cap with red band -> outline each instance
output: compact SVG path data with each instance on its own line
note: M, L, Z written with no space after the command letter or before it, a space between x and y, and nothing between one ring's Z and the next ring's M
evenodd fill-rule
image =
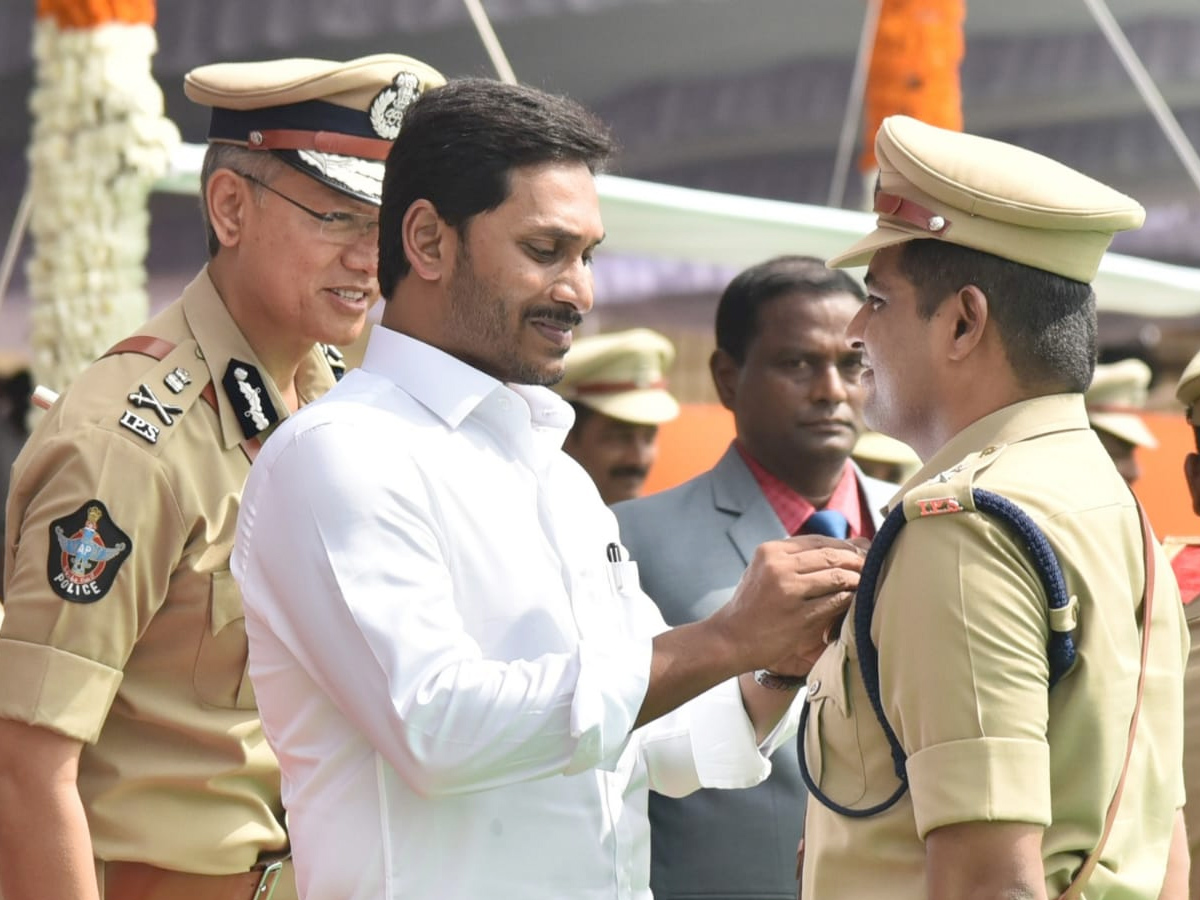
M1029 150L995 140L935 127L901 114L885 118L874 140L879 173L874 202L876 229L827 263L832 267L866 265L877 250L915 239L934 239L964 246L1090 284L1116 231L1140 228L1145 216L1143 208L1131 198L1067 166Z
M563 398L619 420L639 424L657 424L677 418L680 405L666 389L665 374L675 359L675 347L667 337L650 329L639 328L584 337L576 341L566 356L566 374L555 389Z
M287 163L336 190L369 203L379 204L384 162L408 106L423 91L446 81L436 70L412 58L396 54L379 54L343 62L302 58L246 63L221 63L194 68L185 78L185 92L191 100L213 108L208 141L237 144L252 149L273 152Z

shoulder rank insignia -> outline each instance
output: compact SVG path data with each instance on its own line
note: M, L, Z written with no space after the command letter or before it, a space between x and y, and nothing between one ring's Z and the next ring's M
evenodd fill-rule
M270 399L269 393L261 375L255 366L236 359L231 359L222 380L223 387L238 416L239 424L245 438L253 438L281 419Z
M141 437L152 445L157 443L161 429L142 418L129 410L125 410L119 420L119 424Z
M181 367L176 367L164 376L163 382L173 393L178 394L182 392L186 386L190 385L192 381L191 377L188 371Z
M163 403L146 384L139 384L137 391L129 394L128 399L133 405L139 408L149 408L155 413L163 424L169 426L174 424L173 416L182 414L183 409L178 406Z
M132 551L132 542L110 517L103 503L95 498L88 501L71 514L50 523L48 566L47 571L50 587L64 600L79 603L97 602L109 591L120 567Z
M333 373L335 380L340 380L344 376L346 371L345 358L343 353L340 349L333 345L327 344L321 344L320 347Z

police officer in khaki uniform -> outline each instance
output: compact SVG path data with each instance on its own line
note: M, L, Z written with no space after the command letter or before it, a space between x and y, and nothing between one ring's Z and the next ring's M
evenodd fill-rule
M85 371L38 425L15 465L8 507L4 624L0 633L0 880L6 900L56 897L125 899L294 897L277 766L264 737L247 673L247 646L241 600L228 568L241 490L259 443L280 420L333 385L335 353L322 345L352 342L377 296L378 214L383 163L406 107L424 88L444 82L438 72L408 57L387 54L342 63L308 59L204 66L189 73L184 86L190 99L213 108L201 189L211 259L178 300Z
M663 335L646 327L585 337L576 341L566 356L566 373L554 389L573 406L577 418L562 448L588 472L607 505L637 497L657 457L658 427L679 416L680 406L667 389L666 373L675 359L675 346Z
M1200 534L1195 532L1185 536L1166 536L1163 541L1164 551L1169 559L1179 587L1191 638L1191 646L1184 679L1184 776L1188 797L1185 813L1192 864L1189 897L1200 897ZM1177 386L1176 397L1184 407L1187 421L1194 434L1196 450L1185 457L1184 473L1194 512L1200 515L1200 408L1200 352L1185 367Z
M1064 166L1023 149L897 117L886 118L875 141L881 172L875 195L877 229L830 263L868 266L868 300L847 333L864 354L865 417L869 425L911 445L924 462L909 489L891 503L907 520L891 545L877 535L858 596L838 634L811 670L802 750L813 784L807 812L803 896L818 898L1058 897L1099 843L1104 850L1086 882L1086 898L1148 898L1182 895L1187 862L1182 820L1182 677L1188 639L1176 590L1160 546L1143 532L1134 498L1089 426L1083 398L1095 359L1095 305L1090 283L1114 232L1140 226L1144 212L1133 200ZM1025 511L1058 556L1066 588L1053 612L1030 553L1007 523L977 508L973 490L991 491ZM1122 772L1134 708L1140 712L1126 777ZM1146 551L1159 576L1144 603ZM1105 840L1105 818L1119 789L1118 814ZM873 592L868 569L882 556L882 568ZM1140 689L1144 627L1149 629L1144 681ZM875 706L896 739L894 753Z
M1091 425L1122 476L1131 487L1140 477L1141 470L1136 457L1138 447L1154 448L1159 444L1139 413L1144 408L1152 374L1150 367L1140 359L1130 358L1113 363L1097 365L1092 382L1084 397Z

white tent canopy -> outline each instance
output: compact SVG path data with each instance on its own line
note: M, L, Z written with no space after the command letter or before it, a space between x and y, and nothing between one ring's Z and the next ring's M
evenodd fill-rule
M802 253L828 258L873 228L874 216L869 213L698 190L609 175L597 179L606 234L604 253L739 269L781 253ZM1109 252L1102 261L1095 285L1099 310L1151 317L1200 316L1200 270ZM158 185L161 190L195 194L204 145L183 144L174 155L171 173Z
M598 182L607 235L604 249L639 255L743 267L780 253L803 253L828 258L874 228L875 215L847 210L715 193L603 175ZM1200 315L1200 269L1172 265L1109 252L1104 258L1094 283L1099 310L1151 317Z

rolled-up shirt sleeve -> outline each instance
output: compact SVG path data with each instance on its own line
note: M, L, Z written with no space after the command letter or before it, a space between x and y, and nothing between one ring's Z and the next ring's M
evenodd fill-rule
M895 552L877 605L875 641L880 648L880 678L888 719L898 724L906 752L917 830L923 836L936 827L972 821L1017 821L1046 826L1050 821L1050 776L1047 738L1048 704L1047 621L1042 594L1030 562L1002 526L979 513L922 521L902 534L903 552ZM919 603L909 589L920 584Z

